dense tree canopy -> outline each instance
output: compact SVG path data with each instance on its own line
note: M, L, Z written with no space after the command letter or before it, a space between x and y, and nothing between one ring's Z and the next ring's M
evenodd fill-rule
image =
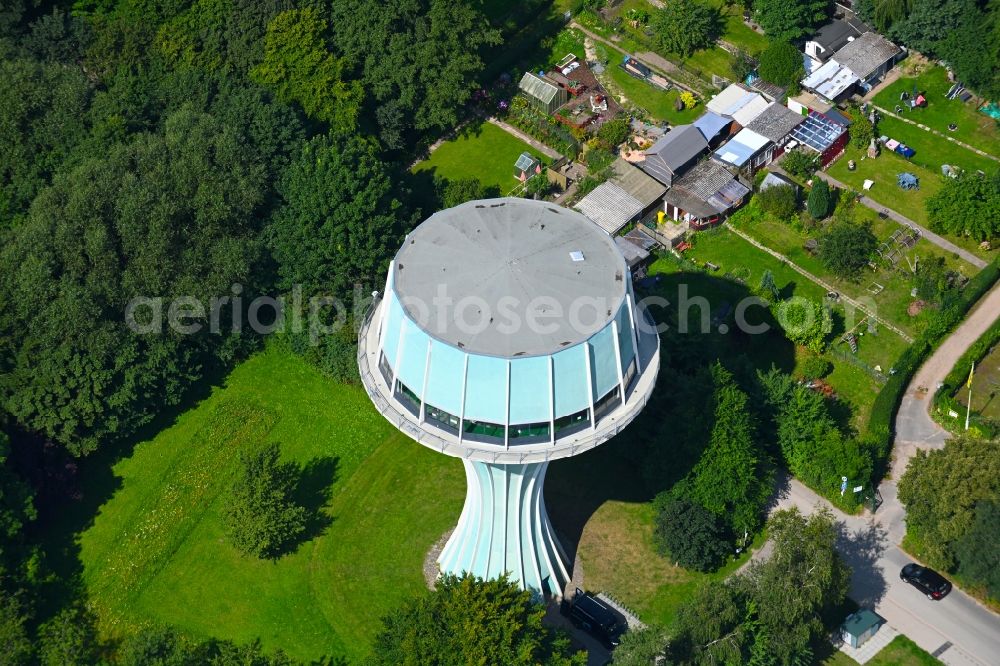
M545 607L532 601L532 594L505 578L484 581L470 576L460 578L447 575L438 580L434 591L412 600L384 618L382 630L376 638L369 664L393 666L436 664L461 666L467 664L505 664L513 666L533 666L537 664L556 666L582 665L586 663L586 654L571 652L568 636L542 625Z
M791 185L774 185L760 191L755 197L762 210L780 220L787 221L798 211L798 198L796 188Z
M651 25L656 39L663 49L687 58L696 50L710 46L719 30L720 18L718 11L699 0L677 0L668 3L654 13Z
M660 551L674 562L686 568L702 571L709 571L718 568L723 562L730 549L731 538L719 517L700 505L684 498L673 498L666 496L656 505L655 534Z
M964 577L986 588L987 593L994 599L1000 599L1000 541L997 537L1000 532L1000 495L994 499L977 503L975 513L975 519L970 528L955 542L955 553L959 563L958 570Z
M233 283L251 283L251 267L259 255L256 214L265 202L265 169L239 142L234 133L210 116L181 109L167 120L164 135L138 134L127 144L112 147L107 156L87 159L72 171L57 176L52 186L41 192L11 243L0 252L5 271L0 279L8 296L0 306L0 332L9 370L0 381L4 407L22 423L81 452L94 448L102 437L130 431L150 417L149 395L160 395L169 404L179 400L185 381L200 374L204 355L234 334L209 336L205 327L196 335L181 335L163 324L164 334L138 334L126 326L123 315L133 297L191 297L206 305L212 296L228 293ZM155 306L136 311L138 317L155 316Z
M976 519L976 507L980 502L996 499L1000 494L1000 441L976 440L960 437L949 440L943 449L931 451L917 451L899 482L898 488L899 498L906 508L908 537L916 547L915 554L932 566L950 571L956 564L955 543L970 531Z
M808 36L830 16L831 4L828 0L755 0L753 3L754 15L758 24L762 27L767 35L775 40L791 42Z
M321 294L345 299L356 283L369 290L382 284L385 265L410 222L403 210L387 166L379 157L373 141L363 137L317 136L307 143L285 174L279 187L284 204L278 212L270 229L270 245L279 267L279 285L286 290L300 283L306 296Z
M1000 236L1000 170L984 176L974 173L967 172L954 179L948 179L943 188L928 199L926 205L933 229L960 236L968 236L978 241L994 239Z
M879 242L868 225L845 222L838 222L833 224L820 240L820 257L826 267L839 277L847 279L857 279L859 271L867 265Z
M348 63L358 70L369 103L375 111L382 141L390 148L398 148L412 131L443 130L453 127L458 120L460 111L478 85L477 77L483 68L482 49L500 42L499 34L473 5L442 0L344 0L331 5L332 42Z
M797 47L786 41L773 41L760 55L758 72L763 79L793 91L798 89L800 80L805 76L802 53Z

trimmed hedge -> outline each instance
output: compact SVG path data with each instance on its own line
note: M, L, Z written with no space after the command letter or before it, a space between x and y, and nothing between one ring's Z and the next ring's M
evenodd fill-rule
M917 370L923 362L975 304L994 284L1000 276L1000 259L995 259L968 282L958 297L939 310L925 329L904 352L894 366L895 373L889 379L876 396L866 428L866 436L879 447L882 455L875 465L875 478L882 478L887 470L888 456L892 449L895 416L906 388Z

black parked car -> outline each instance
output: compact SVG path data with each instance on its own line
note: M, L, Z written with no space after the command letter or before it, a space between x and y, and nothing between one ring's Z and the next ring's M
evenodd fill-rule
M595 637L607 649L611 650L619 644L621 635L626 629L625 625L611 608L596 597L577 588L575 595L570 603L568 615L574 626L583 630Z
M910 563L903 567L900 573L900 579L912 585L926 595L929 600L940 600L952 590L952 584L937 572L933 570L914 563Z

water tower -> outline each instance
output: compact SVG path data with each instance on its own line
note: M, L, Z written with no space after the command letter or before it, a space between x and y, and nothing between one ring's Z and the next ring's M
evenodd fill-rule
M363 323L359 336L359 365L363 383L378 410L400 430L423 445L464 461L468 489L461 518L437 561L442 571L491 578L507 572L525 588L560 597L569 578L565 555L548 517L542 492L548 462L582 453L614 437L640 412L651 394L659 364L659 339L635 301L628 267L613 239L582 214L541 201L509 198L469 202L434 214L409 234L391 263L384 290Z

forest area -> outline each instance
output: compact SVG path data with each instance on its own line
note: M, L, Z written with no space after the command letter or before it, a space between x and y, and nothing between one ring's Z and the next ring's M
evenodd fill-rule
M37 540L36 528L76 494L78 458L106 454L164 412L181 404L199 384L225 372L262 345L262 335L242 325L253 297L290 293L349 301L380 286L387 260L408 230L457 186L439 179L432 190L412 190L407 166L425 147L464 118L487 61L517 24L487 20L479 3L457 4L443 0L303 2L284 0L13 0L0 9L0 275L5 296L0 303L0 476L0 641L5 647L4 663L89 663L111 656L97 641L78 581L59 579ZM203 301L220 294L231 297L217 328L184 335L168 328L156 336L135 333L122 316L134 297L192 297ZM307 331L285 330L277 337L330 377L349 381L356 372L352 326L310 345ZM154 632L116 649L120 663L149 663L148 656L178 641L168 632ZM217 663L259 663L260 647L213 642L190 648ZM522 19L549 6L537 2L517 7ZM456 184L468 198L477 195L477 182ZM333 320L339 315L329 306L320 314Z

